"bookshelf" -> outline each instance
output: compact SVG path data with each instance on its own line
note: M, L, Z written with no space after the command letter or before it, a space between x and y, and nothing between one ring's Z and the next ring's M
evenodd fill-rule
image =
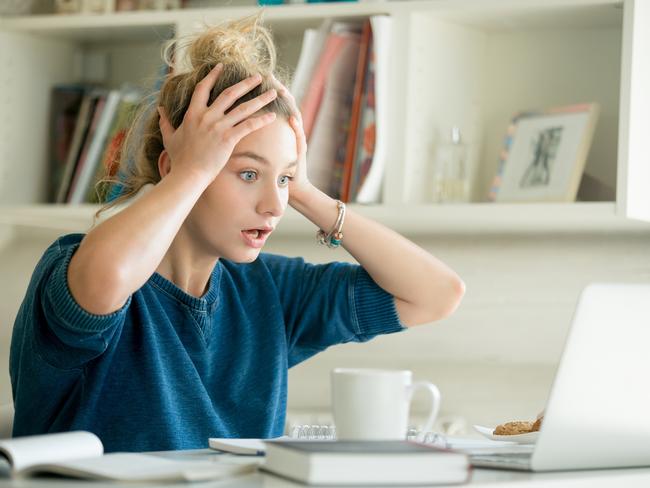
M650 116L650 94L642 87L650 85L650 59L642 56L650 45L650 33L640 26L650 23L650 4L641 0L435 0L267 6L265 18L274 31L282 65L295 68L304 29L318 26L325 17L346 20L387 13L393 20L389 86L392 96L387 109L390 115L388 163L384 177L382 205L358 206L360 211L408 235L445 232L632 231L647 228L624 217L650 221L650 142L642 131ZM200 24L252 14L257 7L240 7L151 12L126 12L103 15L46 15L0 18L0 62L4 67L0 80L7 94L0 98L3 113L15 114L0 120L0 223L8 226L84 230L97 207L46 205L48 93L53 84L76 81L86 61L101 52L109 59L106 81L110 88L127 81L149 83L156 77L158 49L167 38L195 30ZM586 170L595 186L583 188L580 202L569 204L492 204L483 202L493 175L506 126L515 111L569 104L596 100L601 106L601 114ZM472 203L453 205L430 204L428 191L432 144L452 125L458 125L471 147ZM279 228L280 233L311 235L313 229L291 211Z

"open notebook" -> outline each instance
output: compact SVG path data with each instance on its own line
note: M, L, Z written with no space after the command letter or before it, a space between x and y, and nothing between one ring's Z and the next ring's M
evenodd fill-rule
M11 474L15 477L24 477L40 474L53 474L77 478L135 482L144 481L201 481L228 478L253 472L259 464L255 462L244 463L220 458L217 463L213 458L202 460L177 460L149 454L131 453L114 453L104 454L103 446L99 438L90 432L78 431L73 432L21 437L12 439L0 440L0 453L5 457L11 468Z

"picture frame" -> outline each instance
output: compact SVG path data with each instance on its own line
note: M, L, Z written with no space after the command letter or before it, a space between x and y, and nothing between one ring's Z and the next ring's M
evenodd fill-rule
M528 111L515 114L507 130L502 151L499 156L498 169L488 196L489 200L499 202L571 202L575 200L588 155L600 109L597 103L582 104L552 108L541 111Z

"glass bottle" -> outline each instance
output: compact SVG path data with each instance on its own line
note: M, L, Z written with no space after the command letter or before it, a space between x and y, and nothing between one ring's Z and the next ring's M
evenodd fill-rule
M442 141L436 148L433 163L432 201L436 203L454 203L467 202L469 194L469 184L466 165L467 165L467 147L461 140L460 128L456 127L452 127L449 141Z

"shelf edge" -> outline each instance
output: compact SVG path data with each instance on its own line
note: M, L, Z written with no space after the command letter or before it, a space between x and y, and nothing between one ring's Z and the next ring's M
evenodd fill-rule
M493 204L485 203L450 205L422 205L372 206L350 205L351 209L408 236L434 236L444 234L494 234L503 233L524 234L549 233L650 232L650 223L632 220L617 216L614 202L591 202L570 204ZM0 224L16 228L48 230L66 232L85 232L90 228L94 214L99 207L95 205L68 206L64 205L24 205L20 206L0 206ZM286 236L312 236L316 227L290 207L279 224L275 235L279 238Z

